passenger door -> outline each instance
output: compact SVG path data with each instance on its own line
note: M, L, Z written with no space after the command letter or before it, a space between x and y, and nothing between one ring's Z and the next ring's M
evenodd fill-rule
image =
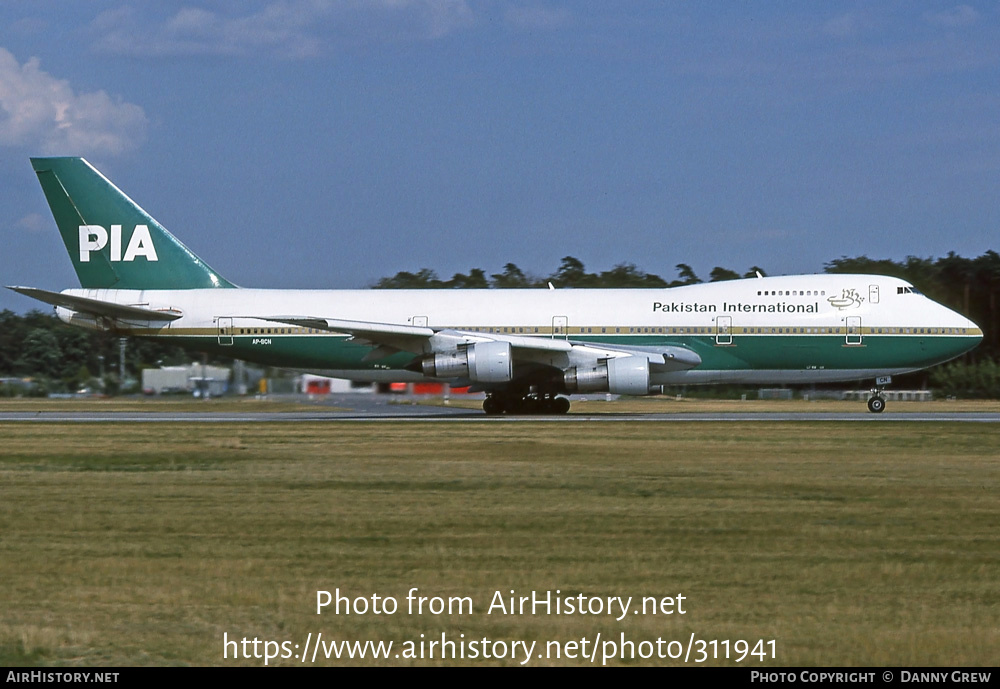
M728 316L719 316L716 320L716 345L732 345L732 318Z
M846 339L845 344L856 346L862 344L862 336L861 317L856 316L846 317Z
M222 346L230 346L234 344L233 335L234 330L233 323L233 317L219 317L217 320L217 328L218 344Z

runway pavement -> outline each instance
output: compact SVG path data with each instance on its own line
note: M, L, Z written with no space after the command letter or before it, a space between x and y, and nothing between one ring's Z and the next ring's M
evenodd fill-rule
M487 423L536 422L550 423L613 422L755 422L824 421L877 423L908 422L943 422L1000 423L1000 413L952 412L885 412L879 415L866 412L808 412L622 413L570 413L566 415L515 416L487 416L479 410L401 403L397 399L384 396L355 394L342 396L333 396L313 409L302 411L183 411L60 411L0 412L0 422L73 423L169 423L326 422L371 421L380 422L442 422Z

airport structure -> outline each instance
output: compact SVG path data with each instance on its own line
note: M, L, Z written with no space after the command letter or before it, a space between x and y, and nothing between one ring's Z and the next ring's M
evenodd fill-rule
M228 393L231 374L230 368L195 363L184 366L172 366L157 368L150 368L142 370L142 391L147 394L166 394L183 392L216 397Z

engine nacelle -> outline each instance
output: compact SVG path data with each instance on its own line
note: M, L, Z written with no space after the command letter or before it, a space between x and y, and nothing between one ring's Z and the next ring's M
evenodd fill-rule
M649 360L642 357L629 356L609 359L590 369L571 368L564 373L564 382L569 392L610 392L614 394L635 395L648 395L650 390L649 369Z
M511 344L504 342L493 341L475 343L448 352L436 353L423 360L421 364L424 375L437 378L467 378L475 382L496 383L509 382L512 378L512 367Z

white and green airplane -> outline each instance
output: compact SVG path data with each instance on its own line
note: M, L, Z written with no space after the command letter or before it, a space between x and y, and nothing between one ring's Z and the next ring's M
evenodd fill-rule
M881 389L894 375L919 370L957 357L980 343L983 332L969 319L925 297L905 281L885 276L832 274L768 277L658 289L394 290L284 290L239 288L216 272L81 157L31 159L82 287L56 292L28 287L10 289L54 306L64 322L126 336L164 338L179 345L267 365L362 381L443 381L484 391L486 413L566 413L572 393L600 392L639 396L659 392L662 385L821 383L865 379L876 381L868 405L873 413L885 409Z

